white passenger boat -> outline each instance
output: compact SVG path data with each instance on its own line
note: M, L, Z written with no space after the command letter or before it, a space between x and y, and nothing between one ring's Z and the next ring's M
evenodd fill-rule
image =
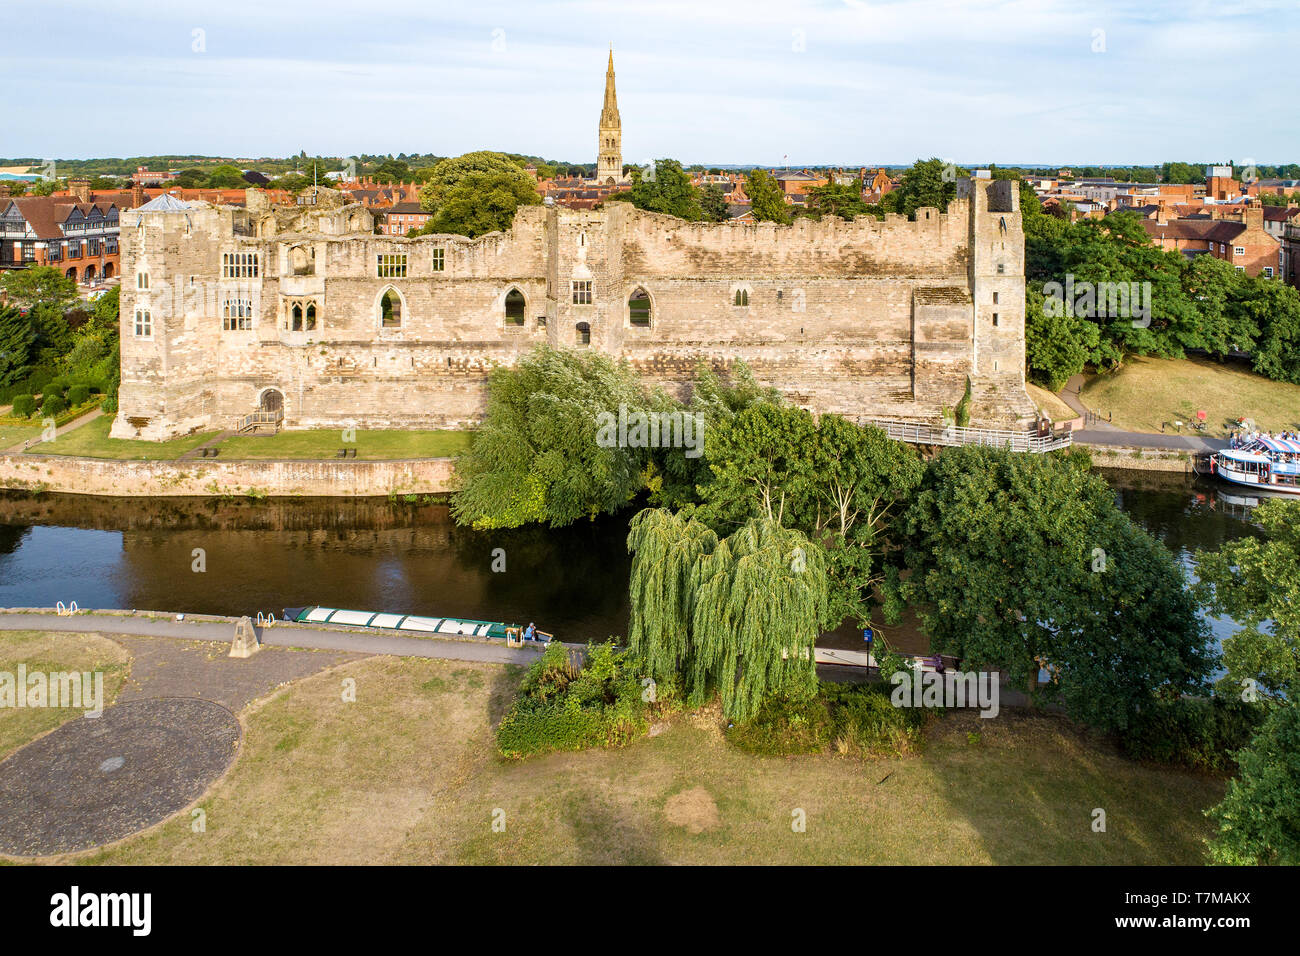
M1246 441L1238 448L1222 450L1211 455L1209 460L1211 473L1228 482L1258 490L1300 495L1300 441L1260 436Z

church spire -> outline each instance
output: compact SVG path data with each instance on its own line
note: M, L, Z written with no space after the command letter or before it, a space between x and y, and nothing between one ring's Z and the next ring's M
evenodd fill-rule
M623 181L623 173L621 149L621 125L616 98L614 65L611 45L606 76L605 95L598 128L598 149L597 180L603 184L613 184Z
M615 75L611 44L607 69L604 102L600 120L600 128L617 128L621 125L616 98Z

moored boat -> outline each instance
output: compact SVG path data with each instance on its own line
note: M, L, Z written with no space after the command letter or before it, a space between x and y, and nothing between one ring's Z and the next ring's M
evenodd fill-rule
M284 620L297 623L342 625L378 629L429 633L448 637L467 636L520 640L525 629L516 625L467 619L433 617L341 609L318 606L284 608ZM554 636L546 632L535 631L537 641L548 641Z
M1300 441L1261 435L1249 439L1236 448L1224 449L1209 456L1211 474L1229 482L1257 490L1300 495Z

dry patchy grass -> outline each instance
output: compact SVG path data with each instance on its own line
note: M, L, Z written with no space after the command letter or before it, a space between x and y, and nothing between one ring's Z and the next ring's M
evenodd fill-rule
M104 672L104 706L110 705L125 682L131 657L122 646L97 634L26 631L0 631L0 671L15 675L19 664L25 664L27 672ZM83 711L50 707L38 708L0 707L0 759L28 742L74 718L81 718Z
M491 732L518 681L518 673L496 666L431 660L370 658L301 680L244 712L246 737L234 768L204 797L208 831L195 835L186 814L91 858L114 863L885 863L1199 863L1208 828L1201 812L1222 797L1223 781L1131 761L1060 719L1004 712L996 721L960 713L935 722L921 756L867 761L835 756L772 758L747 756L725 742L715 713L679 714L663 732L618 750L597 750L505 762L494 754ZM343 703L340 685L347 676L356 680L357 702ZM1094 807L1107 811L1107 832L1091 831ZM808 820L805 833L791 827L799 810Z

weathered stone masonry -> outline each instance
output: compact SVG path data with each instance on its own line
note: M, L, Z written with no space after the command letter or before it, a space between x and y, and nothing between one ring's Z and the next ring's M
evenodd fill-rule
M511 364L543 341L560 348L591 348L629 361L647 380L684 394L698 357L724 367L741 358L791 400L820 412L932 421L959 400L968 374L975 385L975 421L998 425L1025 421L1033 412L1024 390L1024 285L1023 240L1015 183L971 179L945 212L923 207L915 219L799 220L793 225L690 223L611 202L601 211L522 207L509 231L472 239L448 235L410 239L374 236L371 213L324 190L317 206L269 207L251 190L247 209L170 203L134 210L122 220L122 387L113 436L162 439L200 428L228 428L254 409L282 404L286 427L429 427L471 424L483 413L487 373L495 363ZM649 300L649 322L629 303L638 293Z

